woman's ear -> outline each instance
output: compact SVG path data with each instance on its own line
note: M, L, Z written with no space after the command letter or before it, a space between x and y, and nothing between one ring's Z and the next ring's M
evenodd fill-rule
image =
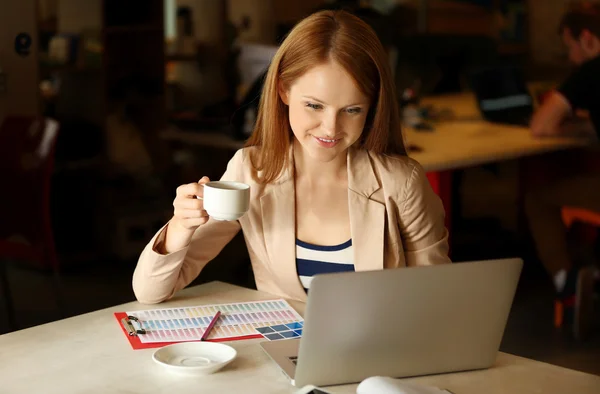
M281 81L278 84L278 92L280 97L284 104L289 106L289 90L285 88L285 87Z

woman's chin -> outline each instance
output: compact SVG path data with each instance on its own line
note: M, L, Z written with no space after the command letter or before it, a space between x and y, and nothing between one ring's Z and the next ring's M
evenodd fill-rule
M319 162L326 163L333 161L341 155L346 153L346 149L340 146L333 148L327 148L313 147L307 152L311 158Z

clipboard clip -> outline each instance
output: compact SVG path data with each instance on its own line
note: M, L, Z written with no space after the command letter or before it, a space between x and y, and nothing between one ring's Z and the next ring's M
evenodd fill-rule
M121 319L121 323L127 332L129 336L134 336L146 334L148 332L144 329L143 329L139 319L134 316L128 316Z

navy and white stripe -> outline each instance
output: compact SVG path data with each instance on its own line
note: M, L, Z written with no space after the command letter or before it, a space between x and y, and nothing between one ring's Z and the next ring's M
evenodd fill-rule
M333 246L322 246L310 244L296 239L296 261L297 271L301 282L305 290L308 291L313 276L318 274L340 272L354 271L352 241L351 239L342 244Z

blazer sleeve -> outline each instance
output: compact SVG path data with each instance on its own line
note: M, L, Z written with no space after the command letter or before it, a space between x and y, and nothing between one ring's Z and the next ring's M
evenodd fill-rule
M448 232L445 226L445 212L441 200L434 192L427 178L424 169L416 162L404 190L404 197L399 207L400 217L400 228L407 266L414 266L450 263L448 239Z
M140 303L149 304L158 303L169 299L178 291L190 284L200 273L205 266L220 253L239 231L241 227L238 221L217 221L211 218L208 222L197 228L189 245L183 249L164 255L157 252L155 247L164 241L168 223L160 230L154 236L142 251L133 275L132 285L135 296ZM228 180L243 181L240 177L242 173L243 159L243 153L240 149L229 162L226 170L220 180Z

